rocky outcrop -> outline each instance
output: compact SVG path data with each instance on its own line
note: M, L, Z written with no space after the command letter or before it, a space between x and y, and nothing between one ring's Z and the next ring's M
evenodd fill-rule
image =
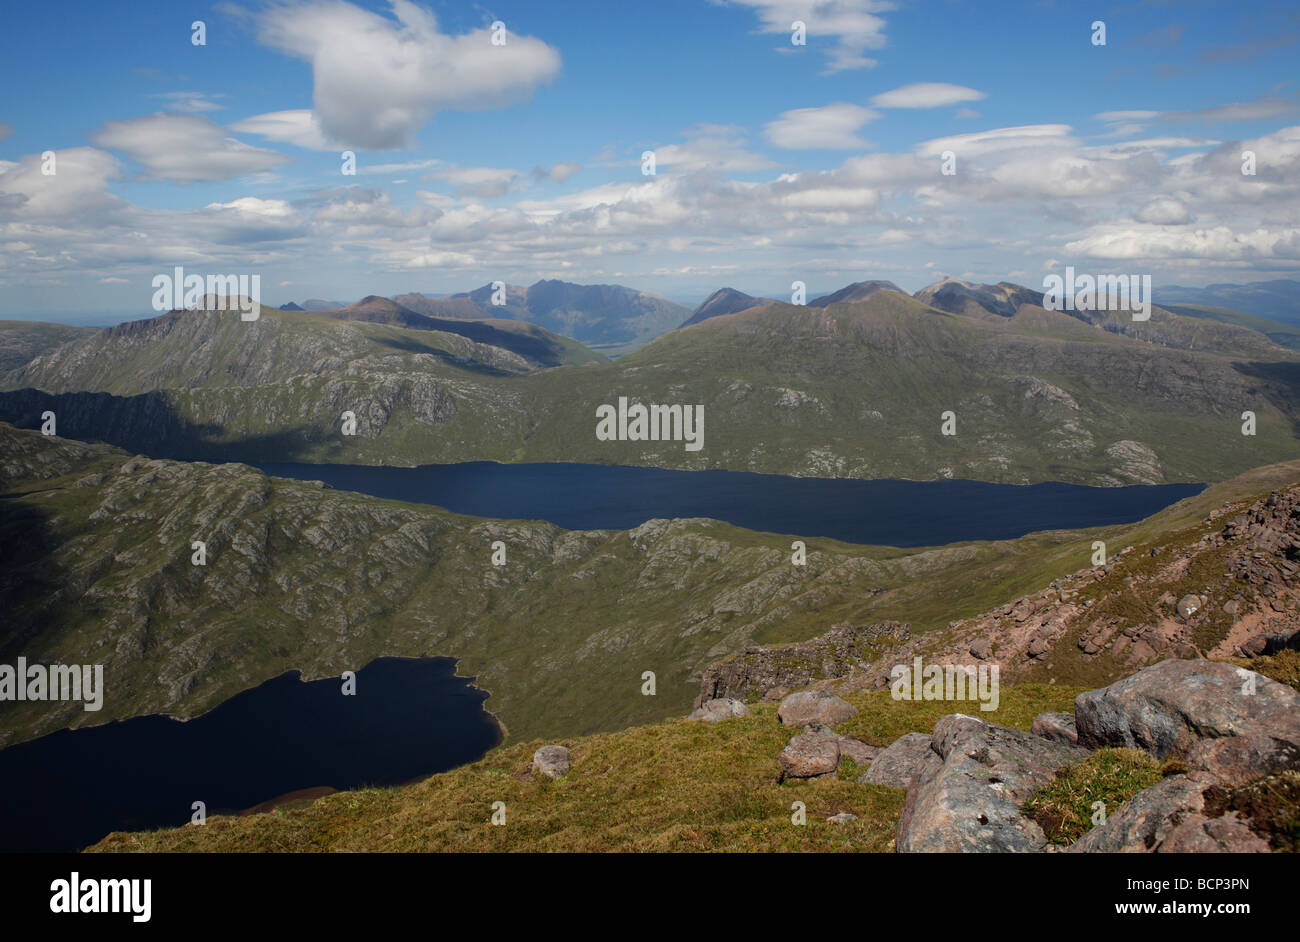
M1217 784L1214 776L1204 771L1174 776L1137 794L1115 813L1067 849L1073 853L1106 852L1206 853L1211 852L1251 853L1270 851L1268 842L1253 832L1247 823L1234 813L1211 817L1207 814L1205 794Z
M1093 749L1103 746L1141 748L1161 758L1171 754L1182 757L1203 740L1227 737L1249 736L1289 745L1294 750L1300 749L1300 695L1294 689L1242 668L1216 662L1167 660L1100 690L1085 692L1076 699L1075 710L1079 743Z
M836 624L824 634L804 642L774 647L749 647L743 652L711 666L704 671L696 707L711 699L726 697L750 701L760 699L770 691L798 689L826 679L845 677L876 661L892 648L911 637L910 627L894 622L865 625Z
M1067 849L1073 852L1256 852L1268 850L1277 831L1288 842L1300 786L1300 694L1289 687L1232 665L1203 661L1168 660L1101 689L1078 696L1074 715L1047 713L1038 715L1029 734L959 714L941 718L930 737L909 733L881 753L860 783L900 784L911 775L895 845L899 852L964 851L1026 852L1046 850L1047 838L1040 826L1020 812L1025 802L1066 766L1084 760L1091 750L1105 746L1143 749L1156 757L1176 757L1183 765L1166 767L1166 778L1107 812L1103 820ZM1291 795L1281 824L1250 813L1279 794ZM1257 790L1268 798L1249 793L1250 787L1277 780L1282 785Z
M1020 813L1020 806L1039 788L1048 783L1057 770L1083 756L1079 750L1025 732L987 723L974 717L958 714L942 718L936 725L929 747L943 760L913 780L894 844L899 852L1023 852L1043 850L1048 840L1039 825Z
M708 701L693 711L688 718L694 720L704 720L708 722L718 722L722 720L750 715L749 709L743 702L728 698L719 698Z
M1052 682L1055 665L1068 664L1074 676L1093 677L1099 683L1170 659L1254 657L1300 647L1300 485L1257 498L1226 503L1208 514L1189 537L1111 551L1102 564L1059 578L1041 591L1015 599L981 615L951 622L946 631L930 632L899 642L880 660L856 670L856 687L882 689L890 685L889 666L920 656L929 663L999 666L1001 682ZM1189 573L1214 573L1189 586Z

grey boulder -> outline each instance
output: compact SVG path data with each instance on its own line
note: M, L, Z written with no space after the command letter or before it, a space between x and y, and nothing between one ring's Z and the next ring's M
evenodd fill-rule
M741 701L731 698L716 698L708 701L692 712L688 718L694 720L703 720L709 722L716 722L731 718L749 716L750 712L747 706Z
M839 697L823 691L802 691L785 696L778 708L778 716L783 725L793 727L818 723L827 726L834 726L857 715L859 710Z
M557 778L562 776L570 770L570 759L568 749L561 745L545 745L536 751L533 758L533 770L552 778Z

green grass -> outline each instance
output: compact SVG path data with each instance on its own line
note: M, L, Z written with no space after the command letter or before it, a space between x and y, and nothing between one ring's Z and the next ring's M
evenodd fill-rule
M561 740L570 750L572 770L560 781L531 776L531 757L543 740L501 746L479 762L400 788L365 789L326 796L303 808L283 808L259 815L209 818L206 826L107 836L93 850L162 852L437 851L601 851L890 851L905 791L882 786L859 785L845 775L777 785L779 754L794 733L778 724L775 704L757 704L751 716L714 724L676 719L607 734ZM848 696L862 712L837 730L879 743L907 732L930 732L937 717L953 712L953 704L901 702L879 692ZM992 721L1026 728L1040 709L1067 709L1077 691L1059 688L1003 687L999 710L981 715ZM490 824L494 801L506 803L506 825ZM825 818L847 810L858 818L841 826L827 823ZM806 826L791 823L796 800L806 805Z
M1225 658L1224 661L1248 669L1300 691L1300 651L1287 649L1272 655L1266 655L1254 658Z
M1094 816L1100 811L1112 816L1126 802L1139 792L1159 782L1162 777L1162 764L1143 750L1104 747L1083 761L1059 770L1053 781L1039 789L1023 806L1022 811L1040 825L1052 844L1070 844L1082 837L1093 825ZM1094 807L1100 801L1102 808Z

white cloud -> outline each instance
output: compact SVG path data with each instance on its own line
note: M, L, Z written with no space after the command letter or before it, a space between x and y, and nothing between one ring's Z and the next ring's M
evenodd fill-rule
M864 55L866 50L883 48L885 21L876 14L893 10L895 3L878 0L732 0L735 4L753 8L760 20L762 33L785 34L787 44L792 33L792 22L799 21L805 24L809 45L817 37L832 37L837 41L829 53L828 72L875 66L877 61Z
M773 145L789 149L856 149L868 147L870 143L858 137L856 131L879 116L878 112L858 105L840 102L824 106L798 109L787 111L764 127L764 137Z
M221 203L210 203L205 208L209 210L226 210L245 215L266 218L283 218L292 215L294 211L287 201L276 199L269 200L253 197L242 197L229 202Z
M1151 225L1131 226L1100 226L1084 238L1066 244L1067 251L1105 259L1139 260L1196 258L1222 260L1238 260L1268 258L1300 260L1300 228L1293 227L1276 229L1258 227L1250 231L1237 231L1226 225L1195 229Z
M0 219L28 220L40 224L54 224L70 219L85 219L92 222L103 222L106 215L119 213L128 204L108 191L109 182L121 176L121 163L107 152L87 147L61 149L56 152L55 173L47 176L42 171L43 160L40 154L27 155L15 162L5 162L0 168Z
M329 139L314 113L307 109L295 109L256 115L231 124L231 129L240 133L248 133L311 150L322 151L338 151L344 147Z
M427 175L428 179L435 179L453 186L457 194L477 196L483 198L494 198L502 196L511 189L522 176L518 171L506 168L462 167L453 166L443 169L438 169Z
M131 119L107 122L92 138L101 147L123 153L144 166L146 179L183 183L224 180L271 169L288 161L288 157L273 151L256 148L228 136L227 132L207 118L196 115L160 113Z
M572 176L584 169L581 163L566 161L554 163L549 169L540 167L535 169L534 176L538 179L549 179L558 183L564 183Z
M218 103L213 99L225 97L219 94L211 95L203 92L191 91L177 91L157 94L150 97L166 100L168 110L194 113L221 110L224 106Z
M1177 199L1162 197L1150 201L1135 214L1135 218L1140 222L1157 225L1183 225L1192 222L1194 218L1186 205Z
M1233 103L1199 109L1164 113L1163 120L1178 121L1196 120L1226 122L1266 120L1286 115L1293 115L1300 111L1300 105L1290 100L1277 98L1268 98L1251 102Z
M718 172L743 172L769 169L777 166L766 158L745 149L746 138L742 128L730 125L701 124L682 131L687 143L654 148L656 167L668 167L687 172L707 171Z
M349 147L383 150L410 147L415 133L440 109L471 110L501 106L528 97L540 85L552 80L560 70L560 53L538 39L509 32L505 45L492 45L490 30L483 28L455 37L440 32L434 14L408 0L391 0L392 18L337 0L314 0L270 7L258 16L262 42L312 64L314 110L325 138Z
M961 157L970 157L1020 148L1049 146L1071 146L1076 143L1070 136L1071 126L1058 124L1042 124L1002 128L947 137L924 142L916 150L922 156L937 156L949 150Z
M919 109L939 107L981 100L987 97L985 93L972 88L946 83L912 83L874 96L870 103L879 108Z
M1148 110L1121 110L1098 113L1094 115L1095 119L1110 123L1115 122L1138 121L1148 120L1157 116L1160 112Z

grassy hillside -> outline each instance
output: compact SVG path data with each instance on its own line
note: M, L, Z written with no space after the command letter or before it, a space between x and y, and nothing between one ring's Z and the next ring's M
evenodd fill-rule
M46 353L67 342L96 334L96 328L18 320L0 320L0 374L23 366L39 355Z
M652 521L632 531L566 531L545 523L488 521L267 476L245 466L148 461L102 446L86 446L0 426L0 550L9 561L0 584L0 602L8 615L0 640L0 661L21 655L46 663L104 663L110 694L101 713L9 702L0 705L0 734L8 744L62 727L157 712L190 717L287 670L302 670L309 680L356 668L381 655L448 655L492 694L487 704L517 737L595 733L684 713L695 696L703 667L750 644L804 640L839 622L907 621L920 631L987 610L1088 565L1093 538L1121 546L1207 512L1234 493L1263 491L1300 476L1300 463L1258 471L1250 480L1218 485L1135 526L1041 533L1015 540L907 550L810 539L807 567L790 565L790 537L759 533L705 520ZM507 566L491 566L491 543L500 538L508 547ZM207 566L191 565L193 540L207 542ZM657 673L657 696L641 696L642 673Z
M486 851L490 852L721 851L889 851L903 802L903 789L855 784L856 771L843 767L838 777L777 784L778 756L791 734L777 722L774 704L757 704L752 716L713 724L676 719L610 734L565 740L574 766L563 779L554 781L530 774L532 754L542 741L505 745L479 762L404 787L336 793L304 806L289 805L261 815L210 818L204 826L135 834L111 834L91 849L98 852ZM882 747L907 732L927 732L953 705L939 701L893 701L887 691L848 696L861 712L838 730ZM990 721L1027 730L1038 711L1071 709L1077 689L1046 686L1002 687L999 709L981 714ZM806 804L806 826L793 825L791 806L796 800ZM506 803L506 825L491 825L494 801ZM825 819L843 811L858 817L840 826Z
M1201 305L1186 304L1182 305L1170 305L1169 309L1176 313L1189 317L1207 319L1251 329L1268 337L1276 343L1293 350L1300 350L1300 326L1228 309Z
M134 325L98 343L75 342L5 377L0 418L33 427L47 408L58 413L61 435L107 441L156 456L409 465L472 460L594 462L690 469L716 468L837 477L968 478L1015 483L1051 480L1104 484L1218 480L1295 454L1300 447L1300 358L1248 330L1256 345L1238 355L1197 348L1180 330L1174 346L1117 333L1059 312L1024 305L1014 317L980 318L943 313L897 292L880 291L861 302L818 308L778 304L714 318L671 333L612 363L538 370L496 347L482 349L464 337L284 313L250 324L188 316ZM648 403L704 404L705 448L688 453L681 442L597 441L595 409L622 396ZM357 435L339 435L339 415L347 409L358 415ZM1258 415L1257 435L1242 437L1240 414L1249 409ZM956 413L956 436L940 433L945 411Z

